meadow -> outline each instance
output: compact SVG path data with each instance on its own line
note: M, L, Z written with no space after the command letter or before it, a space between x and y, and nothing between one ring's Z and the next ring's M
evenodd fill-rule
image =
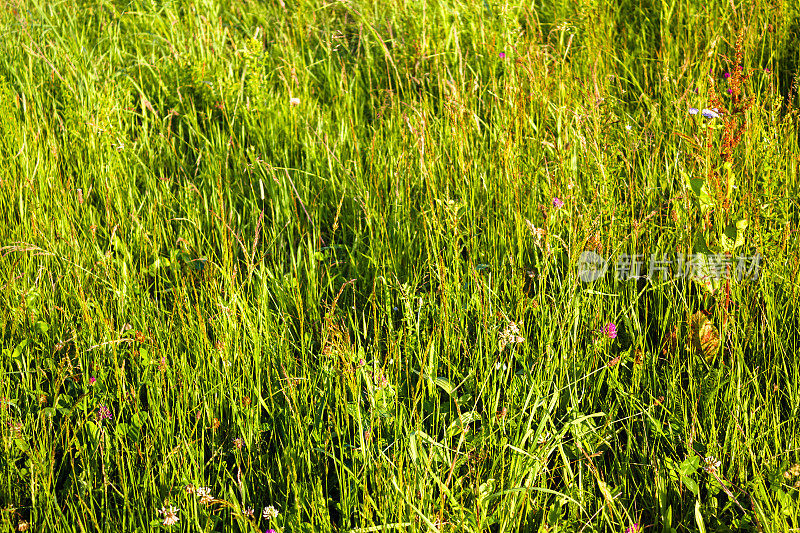
M800 7L790 0L576 0L572 2L428 0L3 0L0 20L0 531L61 532L612 532L627 533L784 532L800 530L800 264L798 260Z

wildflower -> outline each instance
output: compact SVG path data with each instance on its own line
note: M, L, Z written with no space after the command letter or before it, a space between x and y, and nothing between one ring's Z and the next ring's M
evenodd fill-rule
M290 97L290 105L293 107L295 107L299 105L300 103L300 99L296 97L292 97L291 99Z
M270 529L265 532L266 533L277 533L276 530L272 529Z
M603 334L607 336L610 339L615 339L617 336L617 329L615 324L613 323L608 323L604 326L603 330Z
M784 473L784 477L788 480L792 478L800 476L800 464L794 464Z
M631 131L632 130L632 126L630 125L626 125L625 127L627 131Z
M693 108L693 107L688 110L689 114L694 115L695 115L700 112L699 111L697 108Z
M194 494L196 491L195 487L192 485L187 485L185 488L185 490L187 494Z
M172 526L180 520L177 514L181 510L172 506L171 506L168 508L164 507L156 512L164 518L162 524L166 526Z
M499 361L497 361L495 365L495 369L498 370L502 369L504 372L508 368L506 364Z
M710 109L703 109L701 113L703 117L708 118L706 119L720 118L720 116L717 111L717 110L713 109L709 110Z
M727 79L731 77L731 74L729 72L725 72L723 75L724 78Z
M537 444L539 445L543 445L547 443L551 438L552 437L550 432L546 431L539 435L537 439Z
M27 531L29 528L29 524L30 523L25 520L20 520L20 521L18 525L17 530L21 532Z
M279 514L278 510L273 506L271 505L264 508L262 514L263 518L268 519L266 520L276 519Z
M247 507L243 512L244 516L246 516L250 518L253 518L254 514L254 509L251 507Z
M764 72L768 74L769 72L770 74L770 70L769 68L765 68L764 71Z
M559 208L563 207L564 203L563 201L556 197L554 197L552 201L553 205L557 208Z
M94 385L96 381L96 378L93 376L91 376L89 380L90 385Z
M728 94L732 94L733 90L730 88L727 89Z
M237 450L241 450L244 444L244 440L240 437L238 437L233 440L233 443Z
M633 525L627 528L626 527L625 533L640 533L641 529L638 524L639 523L634 523Z
M374 377L376 386L379 390L385 388L389 385L389 381L383 373L379 369L379 371L375 373Z
M103 405L100 405L98 409L97 415L97 419L99 420L103 420L112 418L112 414L109 408Z
M535 244L540 247L544 241L546 244L546 230L542 228L537 228L530 220L526 219L526 224L528 228L532 233L535 239Z
M502 350L506 345L511 344L523 343L525 339L519 335L521 332L519 328L514 322L510 322L504 331L502 331L499 336L499 349Z
M708 473L715 474L719 468L721 464L719 460L712 456L704 457L704 463L703 470Z
M211 491L210 487L200 487L195 489L196 494L201 498L210 495Z
M506 55L505 52L500 52L499 54L499 58L501 59L505 59Z
M206 506L213 502L214 502L215 498L209 493L205 493L207 494L203 494L199 500L199 503Z

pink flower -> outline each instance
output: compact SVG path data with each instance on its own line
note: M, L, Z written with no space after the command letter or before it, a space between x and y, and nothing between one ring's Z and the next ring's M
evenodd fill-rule
M90 385L94 385L96 381L96 378L93 376L89 378Z
M730 78L731 74L729 72L725 72L723 76L724 76L725 80L726 79Z
M108 419L112 418L112 414L109 408L103 405L100 405L98 409L97 415L97 419L100 420Z
M506 55L505 52L500 52L499 54L499 58L501 59L505 59Z
M641 529L638 524L639 523L636 523L626 529L624 533L640 533Z
M604 326L603 330L603 334L605 334L609 339L613 339L617 337L617 329L615 324L613 323L608 323Z
M564 203L563 201L556 197L554 197L552 201L553 205L557 208L559 208L563 207Z

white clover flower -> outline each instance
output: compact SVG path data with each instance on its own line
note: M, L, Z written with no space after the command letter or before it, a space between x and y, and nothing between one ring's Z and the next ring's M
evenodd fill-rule
M510 322L504 331L502 331L499 336L499 349L502 351L506 345L511 344L523 343L525 340L520 334L521 332L518 326L514 322Z
M177 514L181 510L175 507L171 506L168 508L164 507L156 512L164 518L162 524L166 526L171 526L175 524L180 520Z
M716 458L712 456L704 457L704 463L703 470L708 473L712 474L716 473L721 465L721 462Z
M273 506L271 505L264 508L262 514L263 518L267 519L268 520L275 519L279 515L279 511Z
M291 99L290 97L290 105L293 107L295 107L299 105L300 103L300 99L296 97L292 97Z

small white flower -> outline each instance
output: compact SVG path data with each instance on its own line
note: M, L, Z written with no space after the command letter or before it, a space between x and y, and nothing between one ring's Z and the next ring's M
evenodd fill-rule
M291 99L290 97L290 105L294 107L298 106L300 103L300 99L296 97L292 97Z
M514 322L510 322L504 331L502 331L499 336L499 349L502 351L506 345L511 344L523 343L525 340L520 334L521 332L518 326Z
M243 512L244 515L250 518L252 518L254 515L254 509L251 507L247 507Z
M210 487L198 487L200 488L196 488L196 494L200 497L210 495L211 491Z
M276 519L279 514L278 510L273 506L271 505L264 508L262 514L263 518L268 519L266 520Z
M177 523L180 520L176 513L180 512L180 509L171 506L168 508L164 507L156 512L164 518L162 524L166 526L171 526Z
M632 126L630 125L626 125L625 127L627 131L631 131L632 130Z
M716 473L720 466L721 466L721 462L716 458L712 456L704 457L704 464L703 468L705 472L712 474Z

